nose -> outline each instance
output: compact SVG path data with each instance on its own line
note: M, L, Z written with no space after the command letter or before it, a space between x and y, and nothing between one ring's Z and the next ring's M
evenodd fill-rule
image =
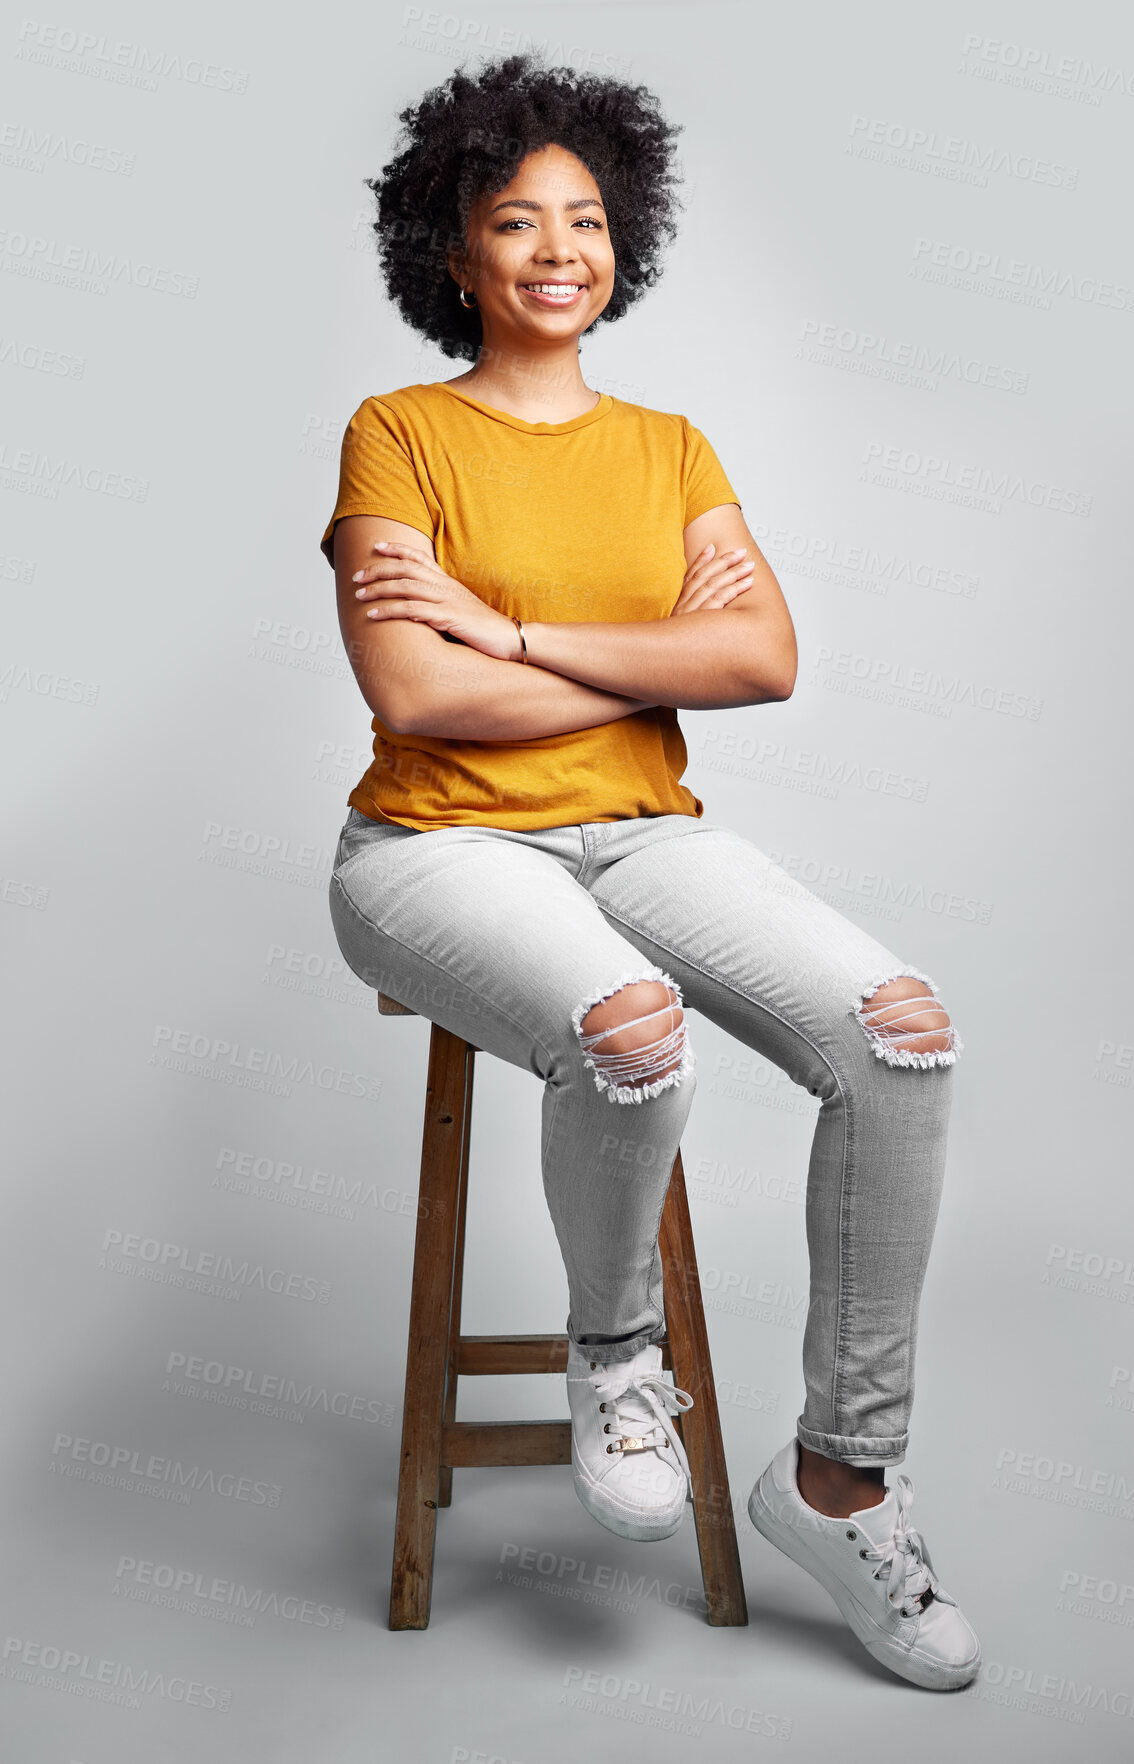
M574 236L565 222L557 223L553 222L549 226L536 254L537 261L563 263L577 261L577 249Z

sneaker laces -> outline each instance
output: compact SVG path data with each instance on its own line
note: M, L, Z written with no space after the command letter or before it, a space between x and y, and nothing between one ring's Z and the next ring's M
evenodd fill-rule
M887 1597L892 1603L895 1592L900 1588L902 1596L901 1609L903 1616L911 1616L935 1599L947 1604L957 1604L937 1580L928 1549L919 1532L907 1524L907 1515L913 1496L913 1484L906 1474L898 1472L894 1485L897 1497L897 1515L891 1536L881 1548L871 1547L861 1552L866 1558L879 1561L882 1566L872 1572L875 1579L881 1578L882 1568L888 1569ZM907 1610L907 1600L914 1609Z
M690 1479L690 1470L684 1446L669 1417L685 1412L694 1406L694 1398L688 1393L667 1382L661 1371L641 1373L626 1381L625 1376L611 1375L608 1367L608 1377L594 1381L595 1392L614 1417L616 1426L609 1429L616 1437L638 1439L653 1450L664 1449L659 1434L668 1442L688 1486ZM645 1419L651 1423L643 1431L638 1424ZM617 1434L616 1427L625 1428Z

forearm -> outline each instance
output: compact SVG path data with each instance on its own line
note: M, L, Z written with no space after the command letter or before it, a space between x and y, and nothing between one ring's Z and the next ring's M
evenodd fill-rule
M637 695L675 708L718 709L781 699L790 692L795 662L795 646L789 623L772 613L725 610L697 610L675 618L633 623L523 623L530 661L603 691Z
M371 646L356 644L350 658L360 687L371 709L395 731L444 738L489 741L515 741L572 732L620 719L651 706L651 701L599 689L539 666L495 659L463 644L451 642L423 624L407 624L397 655L359 652Z

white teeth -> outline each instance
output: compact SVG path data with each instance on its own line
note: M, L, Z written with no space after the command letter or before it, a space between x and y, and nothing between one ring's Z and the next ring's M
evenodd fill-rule
M574 295L581 285L575 284L525 284L529 291L538 292L551 295L558 298L568 298Z

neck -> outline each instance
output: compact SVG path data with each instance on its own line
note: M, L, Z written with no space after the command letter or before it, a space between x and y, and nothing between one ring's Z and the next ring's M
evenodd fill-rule
M594 408L598 396L585 384L580 365L577 338L536 350L527 342L502 344L489 338L482 344L475 364L468 372L449 383L462 385L469 394L525 421L553 423L570 420Z

